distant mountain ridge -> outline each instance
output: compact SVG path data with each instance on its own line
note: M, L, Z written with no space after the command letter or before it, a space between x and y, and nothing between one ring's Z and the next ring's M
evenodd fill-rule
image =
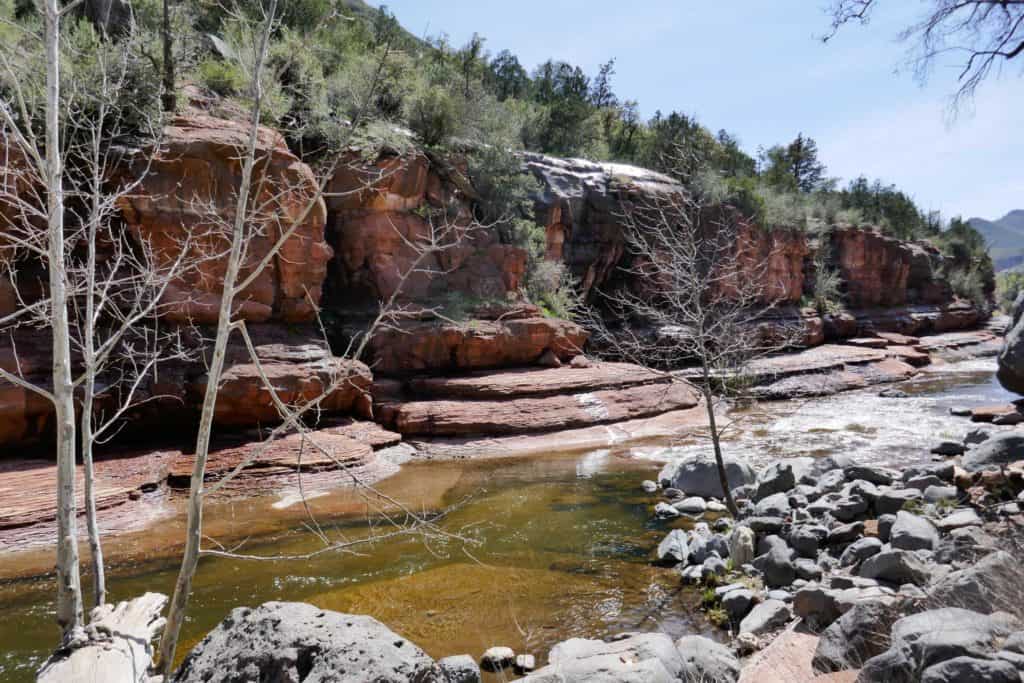
M989 244L989 251L997 271L1009 269L1024 265L1024 210L1019 209L1011 211L998 220L992 221L976 217L968 220L969 224L981 233Z

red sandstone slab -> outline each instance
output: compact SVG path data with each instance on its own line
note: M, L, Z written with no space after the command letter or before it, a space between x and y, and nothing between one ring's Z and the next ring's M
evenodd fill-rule
M394 406L391 416L394 429L403 435L446 436L497 435L568 429L638 418L668 411L692 407L698 404L697 391L689 383L675 382L668 384L653 384L565 395L482 401L456 400L416 401Z
M986 343L997 339L995 335L984 330L961 332L951 332L921 337L919 345L923 350L931 352L942 350L956 349L968 346Z
M784 376L838 369L851 364L863 364L885 360L887 355L884 350L864 348L838 344L828 344L795 353L762 359L749 364L750 372L756 376Z
M861 337L848 339L843 342L846 345L854 346L864 348L880 349L885 348L888 344L886 339L878 337Z
M876 336L889 342L890 344L900 346L915 346L920 342L920 338L913 336L892 332L877 332Z
M476 373L461 377L434 377L413 379L407 386L416 394L452 398L503 398L560 393L572 393L671 381L670 377L663 373L626 363L595 362L590 367L582 368L563 367L559 368L523 368L485 373Z
M17 527L54 520L56 516L56 488L57 474L55 462L46 460L20 460L16 461L0 461L0 529ZM167 465L178 452L174 451L155 451L142 454L114 457L98 457L95 462L95 488L97 508L101 510L120 505L128 501L133 494L148 485L155 485L165 477ZM79 510L83 509L84 501L83 469L79 465L76 475L76 491Z
M559 452L572 452L611 447L650 440L676 437L682 434L692 435L694 431L706 427L707 417L704 405L692 408L672 411L654 416L619 422L609 425L599 425L535 434L469 437L445 437L407 440L422 457L433 459L505 458Z
M912 346L900 345L891 345L886 348L886 352L894 358L919 368L920 367L931 363L931 356L927 353L920 350Z
M971 410L971 420L975 422L993 422L995 419L1018 413L1017 407L1012 404L1001 404L999 405L993 405L978 407Z
M245 476L253 474L265 475L271 470L274 474L297 470L312 471L362 465L372 459L374 449L400 442L400 437L373 423L355 421L332 427L308 431L305 437L294 433L265 444L260 441L216 449L210 453L206 469L207 478L216 479L223 476L242 463L248 461L245 467ZM187 485L196 459L193 454L182 454L171 463L168 473L168 481L172 486Z

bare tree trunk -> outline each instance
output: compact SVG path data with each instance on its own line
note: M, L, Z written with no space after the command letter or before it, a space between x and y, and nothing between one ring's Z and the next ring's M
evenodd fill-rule
M224 281L215 342L209 370L195 452L195 462L191 477L187 527L183 557L160 645L160 665L165 676L170 676L178 640L200 554L203 516L203 487L214 414L229 338L233 329L232 312L245 238L245 227L258 137L262 94L260 78L278 2L271 0L253 72L254 100L251 113L249 141L244 160L233 228L231 249Z
M711 388L711 378L707 364L702 364L703 381L701 386L709 423L709 428L720 481L726 505L733 518L739 519L739 511L731 492L726 469L720 443L720 435L718 430L714 406L714 398Z
M163 59L163 92L161 96L162 106L165 112L173 113L176 109L175 68L173 57L170 17L169 0L163 0L162 5L162 30L161 28Z
M53 344L52 375L56 423L56 452L58 483L57 596L57 619L65 638L83 626L83 613L79 568L75 490L75 416L70 354L70 335L67 305L64 229L63 171L59 113L60 101L60 59L59 48L61 9L57 0L44 0L45 48L47 61L46 96L46 176L48 211L49 284L50 288Z
M92 219L89 228L87 246L88 251L86 271L87 289L83 342L82 346L84 355L85 379L81 410L81 447L84 473L84 497L93 579L94 608L103 605L106 601L105 575L102 549L96 513L93 455L94 438L92 422L96 379L95 338L96 255L97 221ZM94 217L97 212L95 205L99 197L93 193Z

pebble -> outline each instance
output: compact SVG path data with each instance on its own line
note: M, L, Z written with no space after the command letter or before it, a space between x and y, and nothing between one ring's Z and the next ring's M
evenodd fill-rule
M495 672L500 671L512 665L515 659L515 654L512 648L501 646L497 646L487 649L482 655L480 664L483 669L488 671Z

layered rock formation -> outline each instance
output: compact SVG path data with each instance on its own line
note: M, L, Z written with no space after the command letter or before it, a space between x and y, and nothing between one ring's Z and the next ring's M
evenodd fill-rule
M138 241L151 247L161 268L170 269L186 243L190 249L183 268L167 293L165 317L171 322L209 324L216 322L237 203L241 170L239 160L249 141L249 125L194 112L176 118L165 129L159 151L136 155L125 172L141 181L137 189L121 199L120 208L131 232ZM326 267L333 253L324 238L325 210L312 169L289 151L281 134L263 126L258 133L250 205L259 208L247 221L246 251L241 276L245 280L286 233L292 233L251 285L237 296L237 317L254 322L276 320L288 323L312 321L320 302Z
M686 390L656 391L653 383L631 381L581 388L568 367L544 376L544 384L514 397L451 397L411 382L412 377L498 371L478 378L480 387L505 381L502 369L566 364L584 349L589 334L581 325L548 317L522 299L527 253L493 228L479 226L474 217L476 195L463 163L422 152L383 151L368 160L353 149L335 168L321 199L315 172L290 151L277 131L259 128L252 202L262 208L249 227L243 278L264 261L268 265L238 297L236 315L251 326L260 365L234 340L216 417L219 424L237 429L276 422L278 411L261 371L285 405L301 405L336 384L321 406L326 412L371 417L369 368L340 360L328 349L314 320L324 308L336 349L355 336L381 302L392 299L410 314L379 331L367 344L365 359L378 377L395 377L399 393L374 389L385 422L410 435L447 437L578 427L650 415L693 404ZM132 239L151 249L162 267L174 263L187 243L190 268L178 274L165 299L164 320L171 325L198 326L201 334L187 337L202 346L202 327L216 321L240 174L238 155L248 140L248 125L193 109L171 121L159 151L133 156L121 175L141 182L119 205ZM983 315L967 303L956 301L940 276L941 254L927 245L901 242L871 229L840 227L831 232L827 247L843 281L849 311L822 318L799 304L813 286L812 245L802 232L744 227L735 249L763 280L764 298L780 321L802 325L805 345L887 331L913 335L975 326ZM546 258L565 263L588 298L614 281L627 257L622 209L674 196L681 188L668 176L635 167L523 154L524 170L541 182L535 213L546 233ZM172 398L130 413L136 425L175 424L193 420L206 384L204 364L198 362L166 368L140 395ZM51 407L33 393L0 383L0 444L24 443L47 433ZM44 385L49 361L45 335L22 331L0 342L0 364ZM42 295L27 282L0 284L0 314ZM861 373L851 385L905 372L896 362L922 362L911 348L882 375ZM9 153L0 169L0 182L25 192L15 168L18 159ZM557 393L591 399L554 405ZM0 202L0 217L15 221L10 202ZM418 247L428 241L443 248L425 255ZM533 370L514 370L534 380ZM270 251L287 234L279 253Z
M525 271L527 255L524 249L501 242L495 230L474 227L471 202L472 190L461 169L416 151L403 155L384 154L369 164L353 153L342 162L327 186L327 235L336 252L331 271L332 305L340 307L371 308L397 294L404 301L423 303L443 301L452 295L501 300L517 294ZM445 247L425 256L421 248L435 239Z

